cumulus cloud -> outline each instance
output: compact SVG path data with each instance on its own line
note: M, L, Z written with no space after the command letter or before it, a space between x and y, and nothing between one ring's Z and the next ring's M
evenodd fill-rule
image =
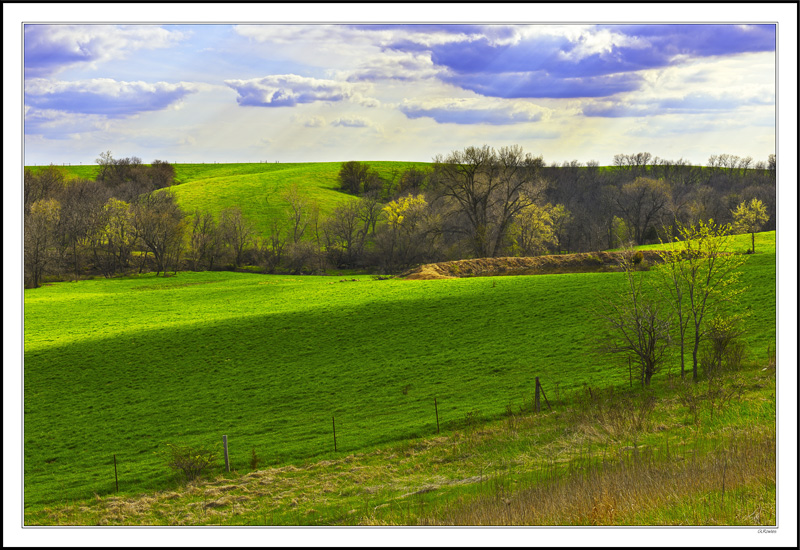
M343 101L353 96L354 92L351 86L346 83L287 74L288 75L272 75L261 78L245 80L225 80L226 84L235 90L238 94L237 101L241 106L256 106L269 107L294 106L300 103L309 103L319 101Z
M549 110L542 107L525 102L513 102L484 98L445 98L418 101L404 100L399 109L409 118L429 117L440 123L505 125L540 121L549 117Z
M345 77L348 82L356 82L384 80L415 81L435 77L440 71L434 67L429 53L399 52L387 51L364 62Z
M135 50L164 48L171 46L185 37L184 33L148 25L44 25L30 24L24 26L24 67L26 77L35 77L48 76L79 64L91 64L125 57Z
M503 42L484 37L461 42L449 42L430 46L431 61L442 70L440 77L446 82L480 94L495 97L602 97L637 89L642 80L638 72L656 68L664 68L693 57L732 55L747 52L773 51L775 46L775 30L773 25L751 26L729 25L624 25L611 27L582 27L570 33L537 32L529 34L520 33L517 40Z
M375 125L369 120L365 119L361 117L342 117L331 122L332 126L342 127L359 128L373 127Z
M502 98L572 98L603 97L639 89L643 78L636 74L618 74L614 75L561 78L553 76L544 71L534 71L526 73L514 73L492 74L484 73L462 74L442 74L440 77L443 81L461 88L486 96Z
M50 139L73 139L83 133L99 131L107 132L111 127L111 122L106 116L69 113L48 109L37 109L26 105L24 120L24 133L29 136L36 135L42 135Z
M303 121L303 125L306 127L321 127L325 125L325 118L316 116L310 118Z
M113 118L134 115L142 112L162 110L174 105L196 90L191 84L185 83L172 84L164 82L148 83L139 81L135 82L118 81L106 78L79 81L52 81L44 79L29 79L25 84L25 104L41 110L47 110L95 115L102 115Z
M774 97L742 97L728 93L717 94L699 93L691 93L681 96L644 99L604 100L590 102L583 106L582 111L585 116L614 118L625 117L643 117L670 114L709 114L734 111L742 107L774 105Z

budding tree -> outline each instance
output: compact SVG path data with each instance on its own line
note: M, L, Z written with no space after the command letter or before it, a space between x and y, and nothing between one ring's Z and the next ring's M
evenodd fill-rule
M734 219L734 226L738 231L751 234L752 252L755 253L755 247L754 243L755 237L755 232L758 232L765 223L769 220L764 203L758 199L754 198L749 203L746 201L740 203L736 209L732 211Z

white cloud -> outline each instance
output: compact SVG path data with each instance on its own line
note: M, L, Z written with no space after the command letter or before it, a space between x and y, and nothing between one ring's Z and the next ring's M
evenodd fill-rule
M28 79L25 84L25 103L36 108L68 112L101 115L112 117L129 116L148 111L163 110L179 102L187 95L195 92L196 88L191 83L171 83L163 82L149 83L140 81L132 82L118 81L106 78L78 81L56 81L44 79Z
M243 106L279 107L294 106L298 104L318 102L332 102L349 101L367 107L376 107L380 105L380 101L372 97L365 96L360 90L365 90L367 86L334 80L305 77L293 74L271 75L265 77L244 80L238 79L225 80L226 84L238 93L237 102Z
M77 65L87 65L94 66L99 63L128 57L135 50L166 48L185 38L187 34L149 25L26 25L24 31L24 60L26 76L44 76L56 73Z
M430 52L419 53L392 51L386 51L363 62L353 71L342 71L344 79L351 82L386 80L415 81L436 77L440 71L432 62Z
M272 75L264 77L245 80L225 80L226 84L238 92L237 102L244 106L266 106L270 107L293 106L299 103L309 103L317 101L342 101L351 97L354 93L351 85L331 80L318 79L291 74L285 75Z
M430 117L440 123L503 125L531 122L538 122L549 118L551 111L544 107L524 101L515 101L481 97L479 98L439 98L419 100L405 100L399 105L399 109L409 118Z
M332 126L342 127L363 128L370 127L374 127L374 125L371 121L367 119L362 117L355 116L353 117L342 117L338 118L331 122Z

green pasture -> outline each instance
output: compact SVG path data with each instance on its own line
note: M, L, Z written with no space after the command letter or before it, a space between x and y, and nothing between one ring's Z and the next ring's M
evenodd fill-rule
M471 420L496 418L532 399L534 377L538 375L548 396L578 388L628 384L627 363L595 352L599 323L593 313L598 297L610 295L621 282L620 273L572 274L417 281L375 280L367 276L290 277L241 273L205 272L51 284L25 293L24 394L24 478L26 510L114 492L113 455L117 458L120 490L128 494L164 488L174 482L157 452L168 442L220 449L222 435L227 435L234 469L247 469L252 448L270 465L343 455L387 443L436 433L435 398L442 430L452 430ZM748 255L742 282L750 288L733 308L748 313L745 339L752 357L763 357L775 342L775 254ZM332 426L335 414L338 453L334 453ZM669 369L676 374L677 358L671 357Z
M300 193L310 203L317 202L322 217L329 215L337 207L350 200L354 197L341 191L338 176L342 162L321 163L211 164L176 165L176 185L173 189L180 205L188 215L198 210L212 212L216 217L224 208L239 207L245 217L255 223L258 233L268 235L271 219L284 218L288 227L288 203L283 196L293 185L297 185ZM399 175L410 166L421 166L425 163L384 162L368 162L384 179L391 180L395 170L395 181L399 184Z
M755 234L755 246L756 254L775 254L776 250L776 231L760 232ZM745 233L730 236L726 248L727 252L743 253L749 250L752 246L751 233ZM633 247L637 250L662 250L666 248L665 244L653 244ZM622 249L614 249L608 251L617 251Z
M252 221L261 235L269 234L271 219L284 218L288 228L287 210L290 204L284 199L285 193L296 184L300 193L309 203L316 202L323 217L342 204L354 197L341 191L338 175L342 162L321 163L238 163L216 164L175 164L175 177L173 189L179 204L186 214L193 215L196 210L209 211L217 217L224 208L239 207L246 218ZM411 167L424 168L428 163L410 162L377 161L365 163L377 171L381 177L398 185L400 174ZM80 177L94 180L99 170L99 165L61 167L70 179ZM29 167L35 172L44 167Z

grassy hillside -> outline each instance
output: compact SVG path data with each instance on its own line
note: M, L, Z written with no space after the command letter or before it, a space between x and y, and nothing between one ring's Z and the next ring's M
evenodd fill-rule
M287 163L196 165L176 165L176 183L180 183L174 189L181 207L190 214L197 209L210 211L216 215L225 208L238 206L246 217L254 222L261 234L269 233L269 220L286 216L284 212L289 203L282 197L292 185L297 185L301 194L311 201L316 201L323 216L327 215L334 209L353 197L339 190L338 175L342 162L329 163ZM410 166L421 166L423 163L381 162L369 162L370 166L376 169L383 178L391 180L393 169L399 174Z
M211 211L216 217L222 209L239 206L245 216L255 224L260 234L268 234L271 219L284 216L289 203L282 197L292 185L296 184L301 194L319 204L321 215L327 215L336 207L352 199L352 195L339 191L338 175L342 162L323 163L241 163L219 164L175 164L175 177L173 189L180 205L186 213L192 215L196 209ZM385 179L391 181L394 175L396 182L400 174L411 166L422 167L427 163L409 162L378 161L367 163ZM93 179L99 171L99 165L61 167L68 177ZM30 167L36 172L44 167Z
M122 490L129 493L165 488L171 476L155 453L168 442L217 448L223 433L229 437L233 464L247 463L252 449L271 466L305 459L333 457L332 418L335 414L338 455L436 432L435 397L443 430L499 416L531 400L534 376L539 376L550 397L584 386L627 385L627 365L594 352L598 322L591 312L598 296L609 294L621 281L619 273L596 273L415 281L272 276L236 273L183 273L166 279L150 276L53 284L25 293L25 504L27 510L113 492L113 454L117 458ZM735 309L748 312L746 340L751 357L764 357L775 342L775 254L765 252L748 257L742 282L750 288Z

